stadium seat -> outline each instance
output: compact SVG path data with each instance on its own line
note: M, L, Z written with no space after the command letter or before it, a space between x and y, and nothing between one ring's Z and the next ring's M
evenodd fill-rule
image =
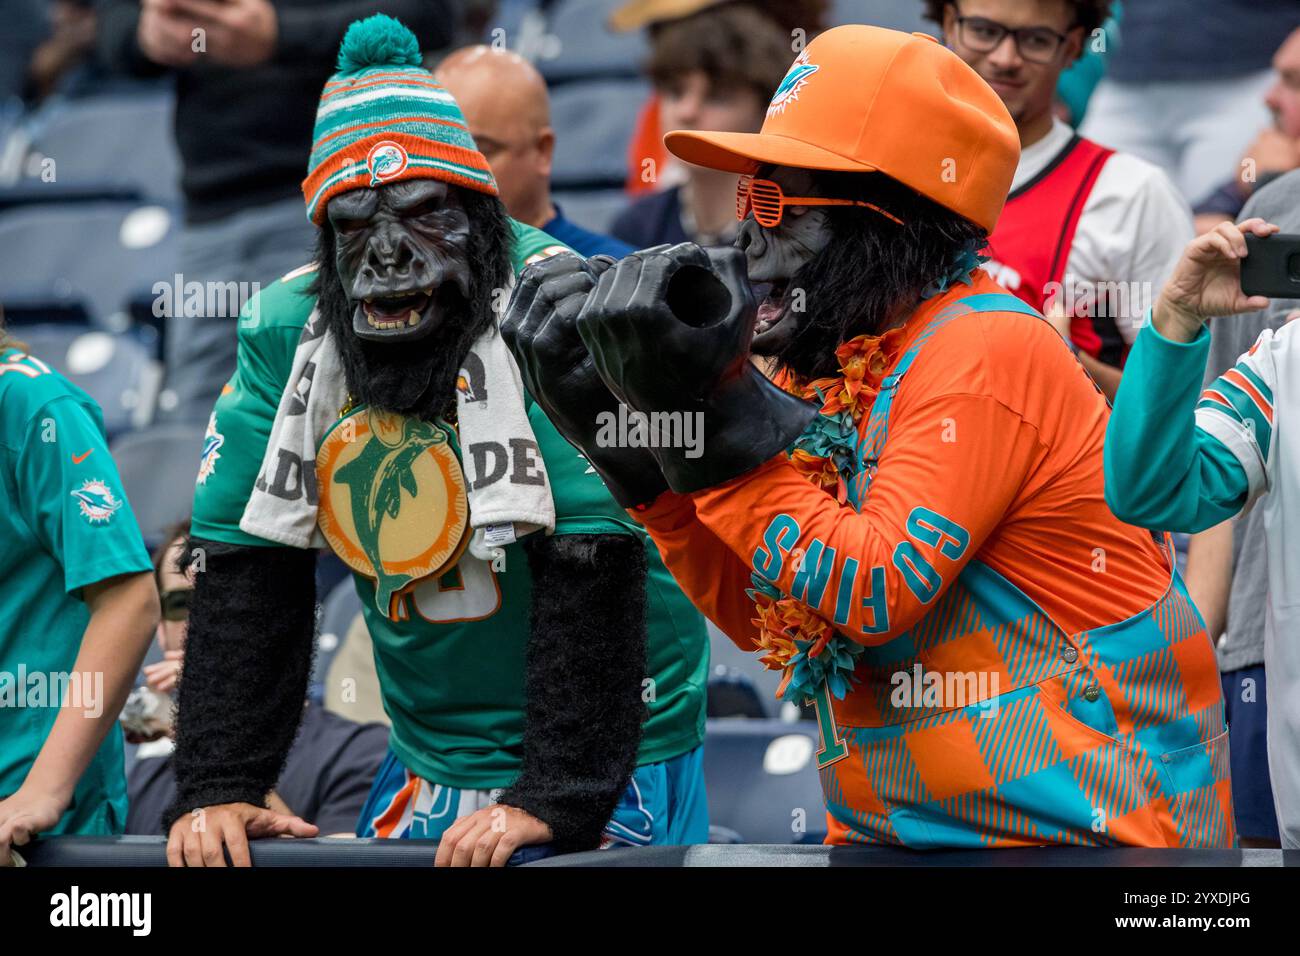
M52 197L128 193L140 198L171 204L179 199L180 162L173 135L173 98L169 91L106 95L75 98L57 98L26 119L14 135L0 171L0 186L17 191L46 189Z
M759 663L757 654L744 652L710 622L706 622L710 638L711 667L715 672L734 673L750 681L756 689L758 700L763 704L764 716L776 718L782 710L782 703L775 695L781 679L780 672L767 670Z
M823 798L815 754L819 746L817 726L811 721L788 722L777 720L708 720L704 748L704 770L712 825L736 832L745 843L798 843L818 839L826 830Z
M586 191L552 191L553 200L562 208L565 218L584 228L607 235L615 217L628 205L628 195L621 189L599 189Z
M10 327L12 337L23 343L31 354L44 361L90 395L102 409L106 433L110 440L144 424L151 412L161 377L161 370L143 345L132 336L114 335L85 325L54 323L26 326L15 321Z
M30 301L34 290L46 290L53 303L84 300L94 321L123 327L130 297L142 288L152 289L158 282L175 283L177 227L173 211L164 206L111 202L24 206L0 213L0 277L0 305L15 289Z
M710 825L709 832L708 843L716 845L736 845L744 842L737 833L727 828L714 825Z
M334 586L322 604L319 633L308 695L312 702L323 703L325 677L335 654L345 639L354 619L363 610L353 577L349 575Z
M147 544L151 549L161 543L168 529L177 522L187 519L191 512L196 474L204 440L204 428L188 425L171 424L154 426L146 430L124 434L109 446L118 468L124 490Z
M768 710L761 698L758 688L751 679L734 668L724 665L712 664L707 684L707 716L711 718L743 718L760 719L768 716Z
M26 285L6 287L0 295L0 302L5 323L11 327L43 325L56 325L86 327L93 325L92 316L86 303L79 297L60 298L58 290L45 282Z
M25 149L26 139L18 135L24 111L22 100L17 97L6 98L0 93L0 170L6 169L6 157L18 157ZM3 178L0 178L0 192L3 192Z
M647 50L643 32L613 33L606 26L607 18L626 0L556 0L547 4L531 0L503 0L486 35L488 43L501 36L508 47L533 62L550 85L597 77L636 77Z
M547 32L553 39L542 51L554 55L541 57L536 63L549 83L553 84L573 79L597 76L636 76L648 49L643 32L613 33L606 25L607 18L626 0L565 0L554 5Z
M649 85L640 79L623 78L585 81L566 84L553 90L551 96L552 125L557 135L552 174L552 186L558 190L620 189L625 181L627 144L632 136L637 113L649 94Z

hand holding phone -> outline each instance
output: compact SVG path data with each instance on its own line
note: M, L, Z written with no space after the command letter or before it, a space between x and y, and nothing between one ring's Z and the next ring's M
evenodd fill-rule
M1242 265L1250 259L1247 240L1250 236L1260 240L1278 233L1277 226L1255 216L1240 223L1223 222L1193 240L1187 247L1158 295L1152 311L1152 323L1159 334L1174 341L1187 342L1194 340L1201 332L1206 319L1258 310L1268 307L1269 299L1263 294L1250 294L1242 291Z
M1300 299L1300 234L1278 234L1262 237L1247 233L1245 237L1247 256L1242 260L1240 286L1245 295L1261 295L1271 298Z

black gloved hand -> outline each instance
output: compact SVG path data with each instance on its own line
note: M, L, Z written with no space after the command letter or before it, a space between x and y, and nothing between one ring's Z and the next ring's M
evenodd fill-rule
M600 275L616 263L610 256L597 256L587 260L570 253L562 253L525 268L515 286L500 326L504 340L516 358L525 386L563 436L581 450L605 482L613 497L626 509L654 499L668 487L653 457L644 448L602 447L597 441L602 413L617 415L618 402L601 380L577 331L575 318Z
M700 448L656 447L651 450L672 490L686 493L714 486L755 468L792 444L816 414L818 409L775 386L748 361L757 308L747 277L744 254L733 248L703 249L691 242L645 250L626 257L601 274L577 317L577 328L603 381L616 396L641 413L702 414L703 440Z

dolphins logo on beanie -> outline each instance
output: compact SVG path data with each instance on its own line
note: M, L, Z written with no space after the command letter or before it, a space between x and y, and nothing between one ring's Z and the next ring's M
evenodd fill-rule
M318 107L307 176L302 185L309 220L319 226L325 222L325 209L331 197L351 189L379 186L404 179L431 178L496 196L498 190L492 172L469 132L463 114L451 94L422 66L418 40L408 28L392 17L379 14L351 23L340 46L335 74L325 84Z

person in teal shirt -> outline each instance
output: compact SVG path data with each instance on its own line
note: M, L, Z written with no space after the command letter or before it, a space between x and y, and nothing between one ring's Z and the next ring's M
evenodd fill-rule
M145 547L106 444L101 411L88 395L9 339L0 325L0 509L0 579L5 585L0 607L0 867L17 861L11 852L37 835L122 833L127 817L122 735L117 720L159 618L159 601Z
M1271 420L1253 417L1248 400L1231 407L1236 393L1230 393L1224 413L1236 421L1240 429L1217 424L1225 415L1199 417L1197 408L1206 402L1201 389L1210 338L1205 319L1267 307L1267 297L1246 295L1240 288L1240 260L1246 255L1245 232L1267 237L1279 228L1256 218L1239 224L1224 223L1190 243L1150 311L1134 343L1107 429L1104 462L1106 499L1112 511L1123 520L1148 528L1198 533L1237 515L1259 491L1260 480L1250 475L1258 452L1248 445L1263 446L1266 459Z
M1253 217L1237 225L1225 222L1191 242L1159 296L1130 354L1105 439L1105 496L1110 507L1121 520L1154 529L1200 532L1254 507L1261 507L1268 569L1267 612L1264 629L1264 667L1268 683L1267 752L1279 833L1283 849L1300 849L1300 640L1300 566L1295 559L1295 542L1300 533L1300 432L1290 420L1300 405L1300 324L1263 329L1254 345L1203 391L1201 387L1210 345L1205 319L1231 323L1233 314L1269 307L1267 297L1246 295L1241 288L1241 260L1247 256L1246 234L1267 238L1280 227ZM1294 203L1279 210L1285 217L1293 216Z

